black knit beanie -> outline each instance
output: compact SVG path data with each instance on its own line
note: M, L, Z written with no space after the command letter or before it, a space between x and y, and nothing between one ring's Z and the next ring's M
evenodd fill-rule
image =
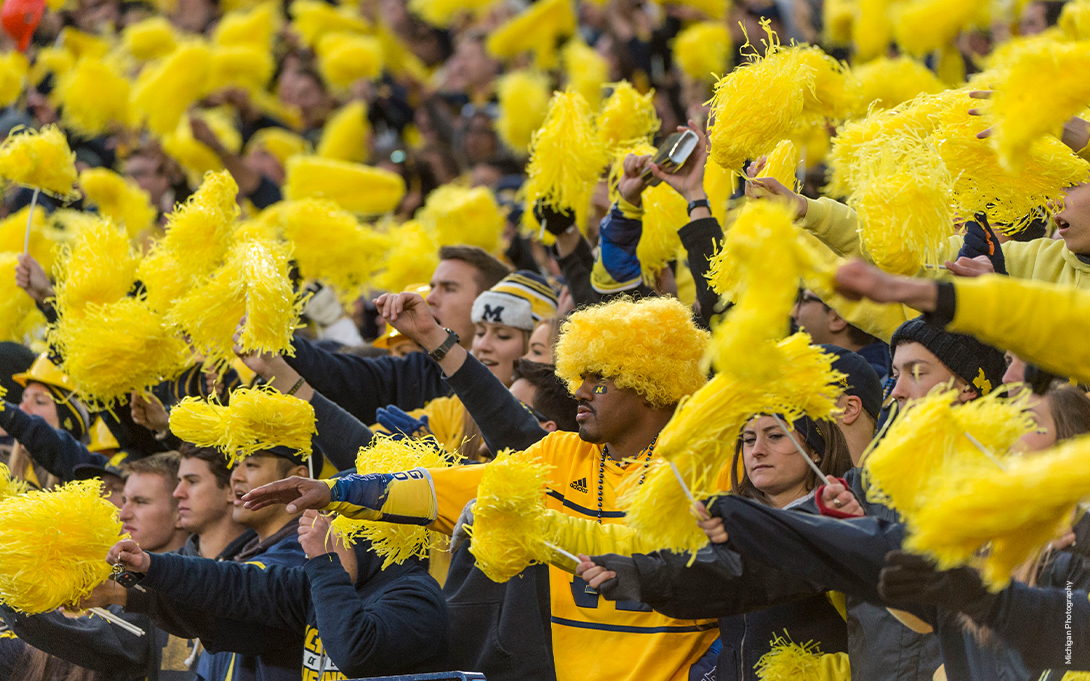
M922 318L918 317L901 324L890 339L890 350L892 355L899 344L914 342L919 343L932 353L953 373L963 379L983 397L1001 384L1006 370L1006 361L1002 352L967 335L946 332L924 322Z

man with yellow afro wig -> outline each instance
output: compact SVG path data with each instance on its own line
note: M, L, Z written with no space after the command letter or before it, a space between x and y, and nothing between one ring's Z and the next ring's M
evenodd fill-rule
M625 522L617 501L617 490L623 483L641 485L653 458L658 434L670 419L679 400L701 387L706 380L699 366L709 335L696 326L690 310L674 298L620 299L574 313L562 329L556 350L557 374L566 381L578 403L579 433L556 431L529 447L523 455L548 466L544 505L557 516L564 515L590 523L613 524ZM557 681L687 680L717 637L716 620L679 620L654 612L640 604L606 601L570 572L574 565L549 567L553 654ZM285 502L291 514L310 508L332 510L357 519L424 525L449 534L466 504L474 498L488 464L441 469L418 469L391 474L352 475L327 482L294 477L255 489L243 498L249 508ZM585 543L577 534L586 530L577 523L561 523L556 529L556 544L580 552Z

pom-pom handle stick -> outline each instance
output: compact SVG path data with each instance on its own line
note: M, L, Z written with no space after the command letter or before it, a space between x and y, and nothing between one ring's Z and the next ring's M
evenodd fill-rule
M29 242L35 208L37 203L40 190L39 188L35 188L33 193L29 211L27 224L24 241L24 249L23 253L26 254L29 252Z
M1007 469L1006 465L991 452L977 439L967 431L964 432L965 437L985 455L990 460L998 466L1002 471Z
M684 481L679 469L673 461L668 462L672 470L683 491L689 500L691 504L695 504L696 500L690 489Z
M578 564L582 561L577 556L554 544L546 541L544 543L546 547L564 557Z
M798 452L815 473L820 481L825 479L826 475L814 461L808 456L792 433L778 415L772 414L771 416L789 438Z
M123 619L106 609L98 607L92 607L87 610L97 615L123 629L137 636L141 636L145 635L145 631L139 627Z

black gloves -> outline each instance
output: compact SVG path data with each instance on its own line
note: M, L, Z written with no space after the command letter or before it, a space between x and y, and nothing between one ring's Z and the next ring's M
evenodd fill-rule
M564 210L558 211L538 201L534 206L534 215L538 221L546 230L554 235L559 235L565 233L575 222L575 214L569 210Z
M640 587L637 569L634 560L630 557L612 554L591 557L592 562L615 573L616 577L603 583L598 587L598 591L608 600L615 601L641 601Z
M963 245L957 256L971 258L984 255L990 260L996 274L1007 274L1004 255L997 236L990 226L985 213L976 213L973 220L966 222L966 232Z
M975 569L964 567L940 572L931 561L923 557L900 551L891 551L886 556L886 566L881 570L878 590L880 595L890 603L917 604L936 606L948 611L964 613L976 621L982 621L993 606L996 596L989 592Z

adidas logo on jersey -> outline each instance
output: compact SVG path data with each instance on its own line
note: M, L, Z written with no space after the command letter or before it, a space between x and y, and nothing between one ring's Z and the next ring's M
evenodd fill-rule
M587 480L585 477L578 480L571 482L570 487L575 490L581 493L587 493Z

